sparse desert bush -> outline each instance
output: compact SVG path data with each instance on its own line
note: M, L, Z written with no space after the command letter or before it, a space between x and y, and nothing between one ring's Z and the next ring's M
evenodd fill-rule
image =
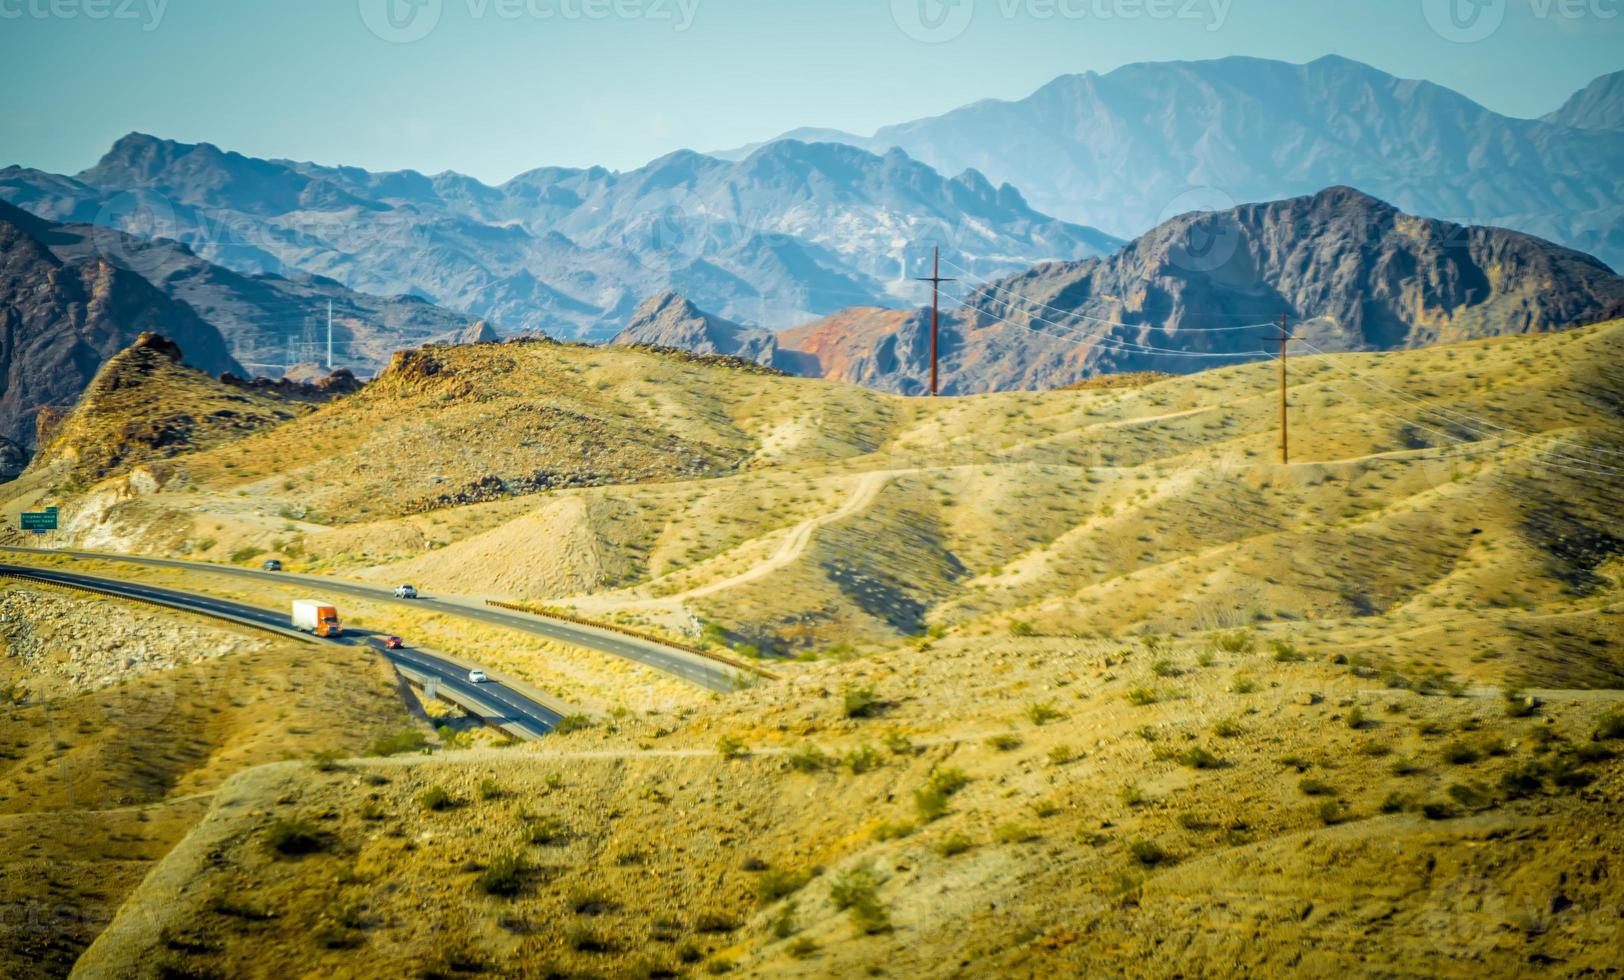
M871 837L877 841L886 841L904 838L909 836L917 829L913 823L905 821L896 822L882 821L874 826L871 832Z
M856 776L879 768L885 763L885 757L880 751L872 746L865 744L851 749L843 756L841 762Z
M1057 766L1067 764L1073 761L1078 757L1075 748L1068 744L1060 744L1052 747L1047 754L1050 763Z
M748 754L748 748L742 740L730 735L724 735L716 742L716 752L725 760L732 760L740 758Z
M830 767L834 761L814 745L808 745L788 754L786 758L790 766L797 771L805 773L813 773L820 772Z
M421 751L427 747L428 741L425 733L416 729L406 729L391 735L381 737L373 741L367 749L367 755L375 757L384 757L411 752Z
M1442 751L1443 758L1451 764L1460 765L1465 765L1477 762L1481 758L1477 749L1463 742L1458 741L1448 744Z
M1028 827L1017 822L1009 822L999 826L995 832L996 839L1003 843L1010 844L1027 843L1038 839L1040 835Z
M1459 804L1469 809L1474 809L1485 805L1488 801L1488 794L1479 786L1464 784L1452 784L1447 789L1447 793Z
M899 732L890 732L885 736L884 743L887 749L896 755L906 755L913 754L916 750L912 741L906 734Z
M1042 726L1051 722L1065 719L1065 714L1055 707L1052 702L1045 701L1029 705L1026 711L1027 718L1035 725Z
M418 795L417 800L422 808L429 811L443 811L456 806L456 801L450 792L442 786L437 784L428 788Z
M798 937L786 947L786 952L794 959L806 959L816 954L818 950L817 943L807 936Z
M1350 815L1341 802L1333 799L1322 800L1317 809L1317 814L1322 823L1329 827L1346 821Z
M278 855L291 857L317 853L325 849L325 840L315 826L308 821L296 818L279 818L271 823L265 833L264 840L267 847Z
M1278 663L1294 663L1306 661L1306 656L1298 650L1289 640L1281 639L1274 639L1269 642L1273 660Z
M594 727L594 722L590 716L583 714L571 714L560 719L553 729L553 734L564 735Z
M319 750L311 755L311 764L314 769L320 772L331 772L340 770L343 755L335 749Z
M1180 672L1170 659L1162 658L1152 662L1152 670L1155 675L1161 677L1174 677L1179 676Z
M494 779L488 777L481 780L478 789L480 798L487 801L501 799L507 795L506 790Z
M998 751L1005 752L1012 751L1021 747L1023 740L1018 736L1011 733L1002 733L986 738L986 744Z
M1135 861L1144 866L1151 867L1168 862L1171 856L1157 843L1149 839L1141 838L1131 842L1128 847L1129 854Z
M1304 795L1313 796L1328 796L1333 795L1335 791L1332 786L1320 779L1309 777L1299 781L1299 789Z
M1402 812L1408 805L1407 799L1402 795L1396 792L1392 792L1385 798L1380 807L1382 813L1389 814Z
M1156 703L1159 699L1157 692L1150 688L1143 686L1139 686L1132 689L1127 693L1126 698L1131 704L1138 706L1145 706Z
M539 846L560 846L568 842L570 835L567 825L557 817L548 815L534 818L528 821L525 830L525 839L531 844Z
M488 867L479 874L476 880L477 887L486 894L501 897L512 897L522 890L528 870L528 866L521 856L510 853L503 853L494 858Z
M1345 721L1350 729L1357 730L1361 730L1371 726L1372 724L1365 715L1361 707L1355 706L1346 714Z
M1213 733L1217 736L1223 738L1235 738L1244 734L1244 729L1235 719L1223 719L1213 725Z
M1421 812L1428 820L1442 820L1454 817L1454 811L1446 804L1439 802L1427 802L1422 805Z
M1235 630L1214 634L1209 640L1209 644L1216 649L1225 653L1234 654L1249 652L1254 648L1255 637L1249 630Z
M968 837L960 833L953 833L937 843L934 849L937 854L943 857L951 857L968 851L973 848L974 844Z
M1236 694L1243 695L1254 693L1258 690L1258 684L1256 680L1250 677L1244 676L1237 676L1233 681L1231 687L1231 692Z
M1624 739L1624 710L1613 709L1600 720L1592 733L1592 739L1598 741Z
M1124 804L1131 808L1137 808L1144 805L1148 802L1148 798L1144 792L1138 784L1126 784L1119 792L1119 797Z
M1519 688L1513 687L1508 687L1503 692L1506 716L1512 718L1530 717L1538 711L1538 701Z
M577 952L599 954L614 952L616 947L611 940L584 924L576 924L571 927L566 937L568 945Z
M868 866L851 870L837 877L830 885L830 899L837 909L848 912L854 924L862 934L873 934L888 931L890 927L889 915L879 901L877 893L880 880Z
M1010 623L1008 628L1011 636L1016 637L1030 637L1036 635L1036 628L1032 623L1022 620L1015 620Z
M767 869L756 879L757 899L764 905L771 904L797 892L811 880L811 873L807 871L793 871L781 869Z
M845 718L860 719L873 717L883 712L884 703L872 686L851 686L845 689L843 700L843 714Z
M1192 746L1174 754L1173 758L1180 764L1190 768L1201 769L1211 769L1221 767L1223 761L1201 746Z

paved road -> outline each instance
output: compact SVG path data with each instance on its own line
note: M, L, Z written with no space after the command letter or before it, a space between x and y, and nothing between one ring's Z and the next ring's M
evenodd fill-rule
M482 685L468 682L468 669L433 651L417 648L391 650L384 647L380 634L354 630L349 635L331 640L304 637L319 643L371 646L401 669L415 673L421 678L435 678L442 689L466 701L477 702L491 710L480 712L485 721L498 726L518 728L533 737L551 731L564 715L511 687L495 676ZM216 617L266 626L291 633L289 613L166 588L39 567L0 564L0 573L63 585L84 587Z
M234 576L283 584L306 584L320 592L358 597L374 601L394 602L516 630L641 663L713 691L730 691L736 689L738 670L686 651L633 637L558 620L500 610L466 601L428 597L411 600L395 599L392 589L316 576L269 572L218 564L90 552L0 546L0 551L120 562Z

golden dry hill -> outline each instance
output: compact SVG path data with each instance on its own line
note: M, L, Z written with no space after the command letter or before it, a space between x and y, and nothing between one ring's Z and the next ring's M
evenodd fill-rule
M242 564L276 554L295 569L558 605L772 657L781 680L701 701L570 651L470 636L509 673L601 707L591 728L520 748L259 766L227 780L200 823L149 874L77 965L80 976L673 976L1324 974L1466 976L1606 970L1616 958L1624 733L1624 543L1616 523L1624 461L1624 324L1385 355L1294 358L1291 463L1278 462L1276 365L1256 364L1143 384L926 401L649 351L532 343L434 348L404 356L375 384L286 421L136 467L78 492L39 467L12 500L61 504L69 542ZM162 581L243 599L247 586L171 570ZM433 642L457 651L455 631L419 616Z

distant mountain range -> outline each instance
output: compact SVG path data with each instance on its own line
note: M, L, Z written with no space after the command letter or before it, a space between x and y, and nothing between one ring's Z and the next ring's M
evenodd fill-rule
M1480 337L1554 330L1624 316L1624 279L1591 257L1518 232L1417 218L1351 188L1335 187L1315 195L1174 218L1105 259L1046 264L1005 279L972 284L962 306L944 311L941 335L943 393L1054 388L1100 374L1145 371L1180 373L1262 357L1272 320L1284 312L1313 351L1394 350ZM769 363L787 371L860 383L884 390L915 394L927 389L929 311L861 307L775 334ZM759 358L764 344L747 328L701 324L706 315L668 296L659 307L680 310L688 333L707 337L710 352ZM658 332L647 319L629 324L620 342L681 343L680 331ZM750 350L728 349L728 336L750 338Z
M1598 80L1542 121L1506 117L1431 82L1401 79L1345 58L1328 57L1303 65L1234 56L1215 61L1132 64L1102 75L1091 72L1060 77L1020 101L985 100L938 116L889 126L867 137L831 130L796 130L786 138L838 141L882 153L896 147L945 173L970 168L1022 189L1035 208L1128 238L1184 211L1308 194L1336 184L1355 185L1412 213L1438 215L1462 223L1495 224L1524 231L1597 255L1616 269L1624 267L1624 86L1619 73ZM759 144L718 156L760 152Z
M940 243L951 259L989 275L1015 271L1036 261L1104 255L1121 244L1111 236L1036 213L1011 186L996 187L970 170L950 180L896 150L879 156L844 145L780 142L734 163L680 151L630 173L552 168L529 171L496 188L456 174L383 173L246 157L205 144L187 145L133 134L120 140L96 166L72 178L15 167L0 171L0 198L54 220L87 222L184 242L203 258L241 272L319 274L365 292L414 295L491 321L502 331L606 339L644 296L676 288L715 311L763 323L789 325L857 303L884 303L906 296L924 243Z

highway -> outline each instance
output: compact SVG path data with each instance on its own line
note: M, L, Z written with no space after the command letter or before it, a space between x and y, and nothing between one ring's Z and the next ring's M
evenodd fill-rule
M345 595L373 601L393 602L515 630L640 663L715 692L735 691L740 670L678 648L664 646L652 641L545 617L504 611L470 602L422 596L416 599L396 599L391 588L315 576L265 571L210 563L90 552L0 546L0 551L24 554L55 555L64 557L174 568L193 572L222 574L285 585L306 585L321 595Z
M513 688L493 673L484 685L468 681L468 667L454 662L443 654L422 648L386 649L380 635L357 630L337 639L323 639L292 631L288 613L167 588L31 566L0 564L0 574L70 587L83 588L266 628L319 644L368 645L419 683L433 677L444 694L474 710L488 723L532 738L548 733L565 714Z

